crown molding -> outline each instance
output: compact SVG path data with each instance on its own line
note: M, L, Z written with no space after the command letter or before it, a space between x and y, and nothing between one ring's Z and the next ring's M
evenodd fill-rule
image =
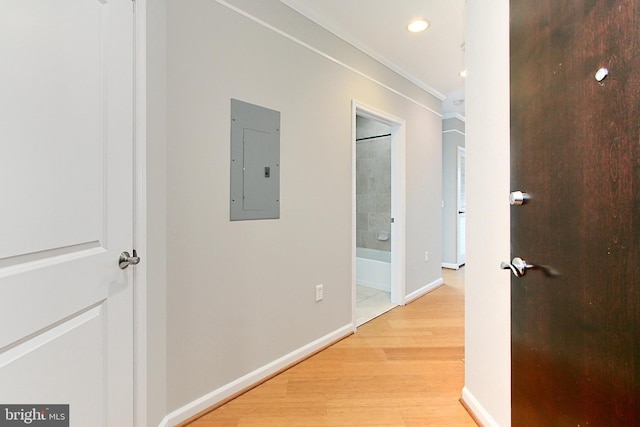
M448 113L444 113L443 116L443 120L454 118L466 123L466 117L461 115L461 114L455 112L452 112Z
M397 95L402 97L420 107L428 111L441 118L442 114L419 101L393 88L355 68L341 61L282 30L262 20L242 9L231 4L224 0L213 0L218 4L241 15L262 26L302 46L336 64L366 79L379 86L384 88Z
M442 101L447 97L431 86L427 84L378 52L362 43L346 31L338 28L329 21L323 16L307 6L302 4L296 0L279 0L284 4L349 44L372 58L399 75L427 92Z

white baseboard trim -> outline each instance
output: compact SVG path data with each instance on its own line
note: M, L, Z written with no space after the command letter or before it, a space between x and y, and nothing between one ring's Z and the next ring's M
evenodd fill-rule
M444 268L458 270L460 267L460 265L452 263L448 263L442 262L441 266Z
M386 292L391 292L391 289L389 284L385 284L378 282L370 281L360 279L362 280L357 280L357 285L361 285L378 290Z
M462 391L462 399L464 403L467 407L473 414L477 420L481 423L483 427L499 427L499 425L488 412L465 386Z
M430 292L442 285L444 281L442 277L438 279L411 293L405 296L405 305L416 299L424 295L425 294Z
M232 396L247 389L283 369L313 354L319 350L353 333L354 327L352 322L302 347L235 380L189 403L167 415L158 426L161 427L171 427L181 423Z

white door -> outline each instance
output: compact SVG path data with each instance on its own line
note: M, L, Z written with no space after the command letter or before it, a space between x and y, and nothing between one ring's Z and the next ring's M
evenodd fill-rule
M129 0L4 0L0 1L0 207L0 404L69 404L71 426L131 426L133 418L133 296L132 268L121 270L117 263L120 252L132 249L133 3Z
M465 180L466 172L466 152L465 148L458 147L457 152L457 204L458 208L457 217L457 264L460 266L466 263L466 184Z

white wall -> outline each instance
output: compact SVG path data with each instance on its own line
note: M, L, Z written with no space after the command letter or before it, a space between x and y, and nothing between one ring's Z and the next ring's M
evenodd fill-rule
M458 147L465 148L465 122L459 118L454 117L443 120L442 148L443 192L443 223L442 227L443 239L443 263L449 267L453 265L458 266L458 240L457 225L458 221L457 190Z
M499 269L500 262L509 259L510 252L509 215L509 144L510 138L509 115L509 5L507 0L476 0L467 3L467 25L466 60L468 72L466 91L467 218L466 313L465 331L466 343L464 398L486 425L510 426L510 273Z
M167 412L171 412L259 368L341 328L352 323L351 196L351 99L406 120L407 151L406 294L413 292L441 277L441 130L440 101L411 84L275 0L229 2L287 34L273 30L215 0L170 1L168 10L167 233ZM229 222L229 101L232 97L281 111L281 219L274 220ZM324 283L324 301L314 302L314 286ZM289 34L322 51L322 55L288 38ZM349 65L352 70L326 57L324 53ZM424 251L430 252L430 263L424 263Z

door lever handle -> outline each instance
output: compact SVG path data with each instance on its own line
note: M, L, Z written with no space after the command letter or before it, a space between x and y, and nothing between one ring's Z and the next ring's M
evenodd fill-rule
M133 251L133 256L130 255L129 252L125 251L120 254L119 261L119 265L120 269L125 269L130 265L135 265L139 264L141 258L137 256L137 253L135 249Z
M527 270L538 269L542 271L547 277L551 277L560 276L559 272L552 267L544 265L538 265L528 264L526 261L519 257L514 257L511 262L512 263L503 262L502 261L500 265L501 269L511 270L515 277L523 277L526 273Z
M511 263L503 262L502 261L500 265L501 269L511 270L515 277L521 277L525 275L528 268L534 268L535 266L526 263L523 259L518 257L514 257Z

